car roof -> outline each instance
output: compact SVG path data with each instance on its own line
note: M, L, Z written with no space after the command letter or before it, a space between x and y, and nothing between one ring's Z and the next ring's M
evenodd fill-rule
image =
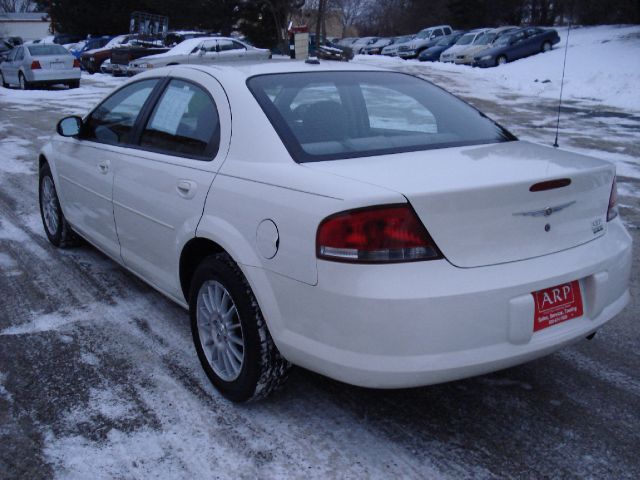
M262 61L247 61L224 64L212 65L181 65L173 68L195 69L210 72L215 75L231 75L237 77L249 78L258 75L285 73L318 72L333 71L391 71L387 69L365 65L349 64L341 62L320 61L320 64L309 64L303 61L292 61L288 59L278 60L271 59Z

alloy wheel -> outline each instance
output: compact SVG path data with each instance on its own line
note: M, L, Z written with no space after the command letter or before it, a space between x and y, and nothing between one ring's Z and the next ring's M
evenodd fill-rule
M42 186L41 200L45 226L51 235L55 235L58 230L59 224L59 206L54 185L50 176L47 176L43 179Z
M224 381L229 382L236 380L239 376L244 362L244 339L242 327L236 306L229 292L222 284L215 280L207 280L200 288L197 299L196 319L201 347L211 367L217 376Z

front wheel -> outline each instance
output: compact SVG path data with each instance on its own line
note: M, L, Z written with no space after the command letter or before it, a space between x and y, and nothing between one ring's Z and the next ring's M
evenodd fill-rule
M67 222L62 211L49 165L44 165L40 171L39 192L39 203L42 221L46 235L50 242L56 247L65 248L75 246L80 243L80 239L75 233Z
M542 53L543 52L549 52L547 51L551 50L552 46L550 42L546 41L547 42L544 42L541 48Z
M80 84L80 80L76 80L68 83L68 87L71 89L74 89L79 88Z
M189 305L192 335L198 357L206 374L215 387L227 398L235 402L244 402L265 397L280 387L287 377L291 365L280 354L272 339L256 299L246 279L238 267L228 255L223 253L207 257L196 270L191 284Z
M496 65L503 65L507 63L507 59L506 56L502 55L500 55L496 60Z

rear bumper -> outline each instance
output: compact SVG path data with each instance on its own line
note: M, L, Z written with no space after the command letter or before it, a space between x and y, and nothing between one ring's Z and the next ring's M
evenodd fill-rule
M69 81L80 80L81 76L81 68L72 68L74 69L56 70L41 69L37 70L27 70L25 73L25 77L30 83L47 84L63 83Z
M587 244L544 257L494 266L465 269L454 267L445 260L392 265L355 265L318 261L318 286L310 286L258 268L244 267L245 273L253 286L275 342L283 355L293 363L347 383L376 388L396 388L434 384L489 372L522 363L550 353L593 332L621 311L629 300L628 284L631 261L631 238L617 218L610 223L607 234ZM583 316L533 333L534 302L531 292L578 279L586 312Z

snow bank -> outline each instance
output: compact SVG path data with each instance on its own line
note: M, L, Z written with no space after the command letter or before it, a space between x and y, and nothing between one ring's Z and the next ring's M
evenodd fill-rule
M570 31L563 95L565 99L587 100L623 109L640 111L640 26L599 26L595 27L575 27ZM425 73L432 70L460 75L482 83L482 87L474 91L474 95L494 99L496 95L505 92L530 96L541 96L547 98L559 98L564 53L567 37L567 27L557 28L562 40L552 51L522 59L499 67L483 69L459 65L427 62L407 61L397 58L358 55L356 62L374 63L391 67L398 63L410 63L425 69Z

